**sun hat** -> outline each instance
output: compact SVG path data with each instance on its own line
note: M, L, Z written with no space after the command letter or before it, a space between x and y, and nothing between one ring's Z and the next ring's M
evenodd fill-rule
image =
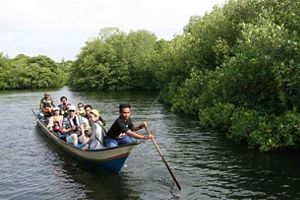
M59 107L55 107L54 106L53 111L60 110L60 108Z
M67 109L70 110L76 111L76 106L75 105L72 105Z
M90 113L93 113L98 119L100 115L99 113L96 109L92 109Z

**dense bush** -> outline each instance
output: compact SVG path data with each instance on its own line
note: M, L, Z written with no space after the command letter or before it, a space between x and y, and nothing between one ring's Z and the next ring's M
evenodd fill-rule
M278 146L283 147L290 147L299 148L300 146L300 114L294 110L295 111L288 111L277 117L275 121L276 125L274 128L275 138L275 140Z
M0 58L0 90L9 89L15 89L38 88L54 88L61 87L65 84L67 79L66 72L62 67L62 63L57 63L45 56L28 57L28 56L21 54L14 58L10 59L1 55Z
M211 12L202 17L193 17L185 28L182 35L171 41L170 45L172 49L171 54L177 63L169 62L164 73L169 74L168 81L162 88L163 94L161 99L171 105L172 110L179 111L194 115L198 114L202 126L226 130L228 138L238 143L246 144L250 147L258 148L263 151L273 150L279 148L299 147L299 137L296 124L300 119L299 114L294 110L299 110L300 101L300 57L299 48L300 32L299 25L300 19L297 14L300 10L300 3L296 1L258 1L246 0L242 1L230 1L222 8L217 7Z
M87 42L85 46L82 49L71 69L70 76L72 77L69 82L70 87L75 90L114 90L145 89L157 89L156 84L155 73L156 69L155 60L157 52L155 48L157 39L155 35L146 31L142 31L131 32L127 34L116 28L105 28L100 31L99 36Z
M218 103L214 105L215 106L205 108L200 110L199 115L200 123L202 127L207 128L214 128L225 131L228 131L229 129L232 125L233 115L232 117L234 110L235 112L235 106L232 104L227 104Z
M228 137L233 140L239 143L246 142L247 142L247 140L253 132L259 128L260 120L261 122L260 117L257 111L244 109L242 108L238 108L240 109L235 110L233 114L232 115L232 125L230 128L230 132L228 133Z

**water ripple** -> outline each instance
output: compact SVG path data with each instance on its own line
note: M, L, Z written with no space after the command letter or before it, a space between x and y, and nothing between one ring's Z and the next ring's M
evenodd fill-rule
M135 148L120 174L114 174L104 171L93 171L74 161L49 141L35 125L30 109L36 107L44 91L16 91L0 93L0 105L0 113L10 113L0 115L1 124L0 131L3 140L0 144L1 153L0 158L0 199L196 199L297 199L300 195L298 188L300 187L300 160L297 152L277 153L261 153L233 145L226 140L224 134L213 131L207 131L199 129L199 122L186 116L169 112L167 108L162 105L153 94L108 93L86 93L72 92L66 88L50 93L56 101L63 95L67 95L71 103L83 102L91 104L101 112L103 117L111 124L118 114L118 103L127 102L133 105L132 116L133 120L138 123L146 119L158 143L165 158L182 186L182 191L178 191L172 179L151 142L149 141ZM145 134L144 130L139 132Z

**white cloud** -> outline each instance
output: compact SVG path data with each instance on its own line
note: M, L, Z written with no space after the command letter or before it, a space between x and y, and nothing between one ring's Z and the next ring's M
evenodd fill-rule
M224 4L225 0L186 0L182 1L160 0L87 0L16 0L0 0L1 5L0 10L0 52L7 53L12 57L19 53L23 53L32 56L41 53L46 55L56 60L60 60L63 56L67 59L73 59L83 45L86 40L97 35L98 31L102 28L107 26L112 27L118 27L124 31L145 29L155 33L158 38L172 39L175 34L180 34L183 28L188 22L189 18L194 15L202 15L207 11L211 11L212 7L217 4L220 5Z

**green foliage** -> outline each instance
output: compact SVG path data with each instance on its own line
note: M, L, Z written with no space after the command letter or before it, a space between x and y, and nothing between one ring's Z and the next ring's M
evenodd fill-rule
M9 61L9 59L5 57L1 54L0 55L0 89L9 89L10 87L10 83L11 85L10 81L12 77L12 75L9 70L10 66Z
M116 28L105 28L100 30L99 36L86 43L86 44L82 49L71 69L70 74L69 86L73 89L78 90L118 90L139 89L139 88L148 90L157 88L155 78L157 53L155 49L156 45L156 36L148 31L141 30L127 34Z
M294 110L292 111L288 111L279 116L270 115L264 116L259 115L256 111L250 110L240 109L242 110L235 111L232 118L233 123L229 133L228 132L228 137L232 139L238 143L245 142L251 147L258 147L262 151L267 151L274 150L280 148L300 148L300 114Z
M223 104L219 102L211 107L205 108L200 110L199 113L199 117L201 126L205 128L212 128L224 131L227 131L232 125L232 117L234 110L235 112L235 106L232 104L228 104L230 103Z
M204 88L200 87L204 84L203 81L205 81L205 74L202 72L196 73L198 72L194 71L190 73L190 78L185 80L182 85L174 96L174 102L172 108L174 110L179 110L184 112L188 114L192 114L197 113L198 109L199 111L198 104L199 106L198 99L198 95L202 90Z
M237 44L236 55L227 59L222 65L223 71L223 76L217 76L214 78L220 81L217 81L223 85L224 94L223 99L238 106L245 106L251 108L257 108L257 106L268 109L276 108L277 103L278 101L277 86L273 72L273 68L276 63L276 59L278 59L276 52L280 51L285 48L282 43L286 37L280 35L276 29L278 28L276 25L267 23L260 26L249 25L242 31L241 38ZM277 35L271 35L276 30ZM218 83L216 87L217 90L219 88Z
M0 89L15 89L38 88L53 88L62 87L66 82L66 78L65 71L60 64L57 63L45 56L28 57L28 56L21 54L12 59L6 58L2 56L0 58L0 69L1 67L0 76Z
M238 108L232 115L232 125L230 129L230 131L227 136L234 141L238 143L246 142L250 134L259 127L259 120L260 120L258 112L253 110L249 110L241 108Z
M159 76L166 80L160 82L162 100L171 105L171 109L193 115L199 115L202 127L227 130L229 138L235 142L240 143L266 151L284 147L298 147L300 136L295 128L298 117L298 113L300 102L300 55L299 50L300 34L299 17L300 5L298 1L287 1L283 0L273 1L260 1L246 0L242 1L230 0L223 8L215 7L213 11L201 17L196 16L192 17L183 34L174 38L169 44L161 55L162 65Z
M288 147L299 148L300 146L300 114L294 110L292 111L288 111L279 116L275 119L276 126L274 131L275 133L275 140L280 147Z

